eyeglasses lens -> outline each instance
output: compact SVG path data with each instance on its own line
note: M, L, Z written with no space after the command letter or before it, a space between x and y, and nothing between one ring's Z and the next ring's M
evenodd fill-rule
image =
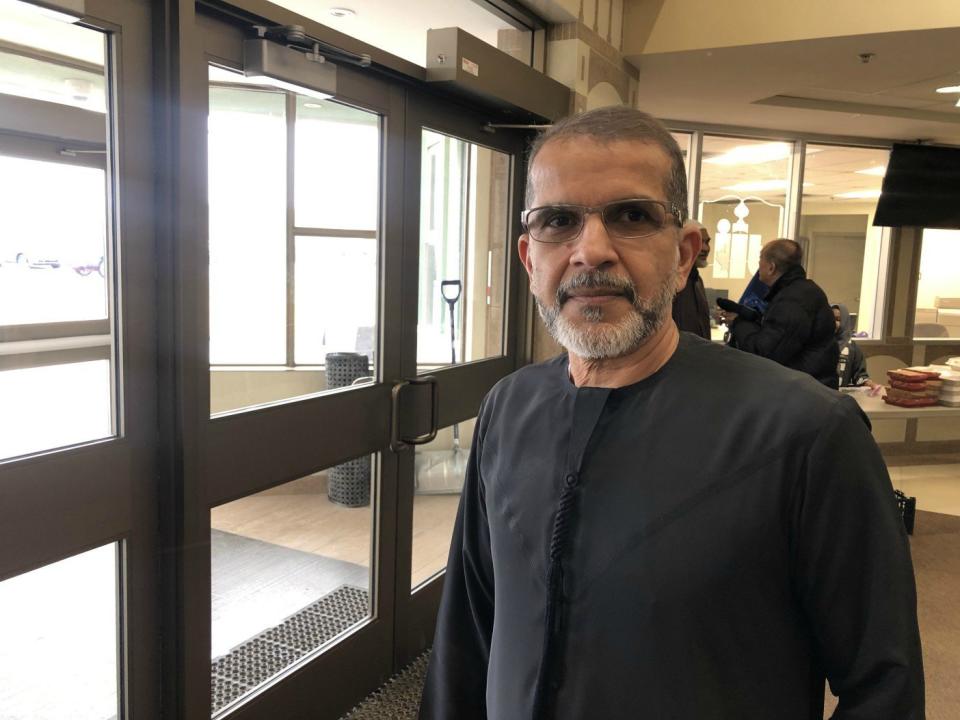
M638 238L653 234L663 228L666 220L666 212L663 206L655 202L638 200L608 204L602 211L603 220L608 232L615 236L625 238Z
M623 238L637 238L654 234L665 226L667 211L662 205L654 201L640 200L625 200L611 203L600 209L604 225L611 235ZM548 206L533 210L527 218L528 231L536 241L557 243L566 242L579 236L582 228L587 208L575 206Z

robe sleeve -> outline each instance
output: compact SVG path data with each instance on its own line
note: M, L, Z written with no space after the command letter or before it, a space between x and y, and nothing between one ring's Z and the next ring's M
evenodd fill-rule
M484 414L482 409L476 426L464 486L453 533L433 647L420 706L419 720L486 720L486 679L494 612L494 581L483 482L479 471L482 448L482 421Z
M794 584L800 600L809 619L831 689L840 700L832 720L924 720L924 685L920 642L916 610L916 592L909 545L883 459L868 429L867 421L851 398L839 400L809 450L794 510Z

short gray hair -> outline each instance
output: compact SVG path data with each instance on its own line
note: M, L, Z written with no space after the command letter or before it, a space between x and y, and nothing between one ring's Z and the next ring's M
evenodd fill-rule
M802 247L794 240L780 238L772 241L763 246L761 253L761 258L773 263L777 272L783 273L792 267L801 266L803 257Z
M531 171L536 156L548 142L584 137L603 143L611 143L619 141L634 141L650 143L660 147L669 158L671 169L664 183L664 189L667 201L675 207L681 224L687 219L687 200L686 162L677 142L666 128L659 121L649 114L633 108L622 106L608 106L570 116L558 121L534 140L531 146L528 158L526 190L526 203L528 208L533 201L534 192L531 179Z

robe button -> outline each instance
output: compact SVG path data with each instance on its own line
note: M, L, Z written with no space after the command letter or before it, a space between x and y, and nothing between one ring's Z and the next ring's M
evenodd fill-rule
M578 475L574 473L571 473L565 476L565 485L569 488L575 487L578 482Z

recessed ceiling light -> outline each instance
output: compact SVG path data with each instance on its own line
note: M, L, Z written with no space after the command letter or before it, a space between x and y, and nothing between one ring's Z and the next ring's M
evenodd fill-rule
M351 17L357 14L355 10L349 8L343 7L334 7L329 9L329 14L334 17L340 18Z
M315 109L321 109L325 106L318 102L304 102L303 105L304 108Z
M886 167L881 165L880 165L869 168L855 171L855 173L860 174L882 177L885 177Z
M875 199L880 197L881 191L880 189L874 189L872 190L859 190L833 195L837 198L852 199Z
M728 186L722 186L722 189L738 192L760 192L782 190L787 189L787 181L783 179L773 179L771 180L747 181ZM804 188L812 186L812 183L804 182L803 185Z
M781 142L736 146L725 153L709 158L704 158L703 162L717 165L726 166L758 164L788 158L794 150L792 144Z
M960 85L953 86L947 86L935 89L937 93L960 93Z

